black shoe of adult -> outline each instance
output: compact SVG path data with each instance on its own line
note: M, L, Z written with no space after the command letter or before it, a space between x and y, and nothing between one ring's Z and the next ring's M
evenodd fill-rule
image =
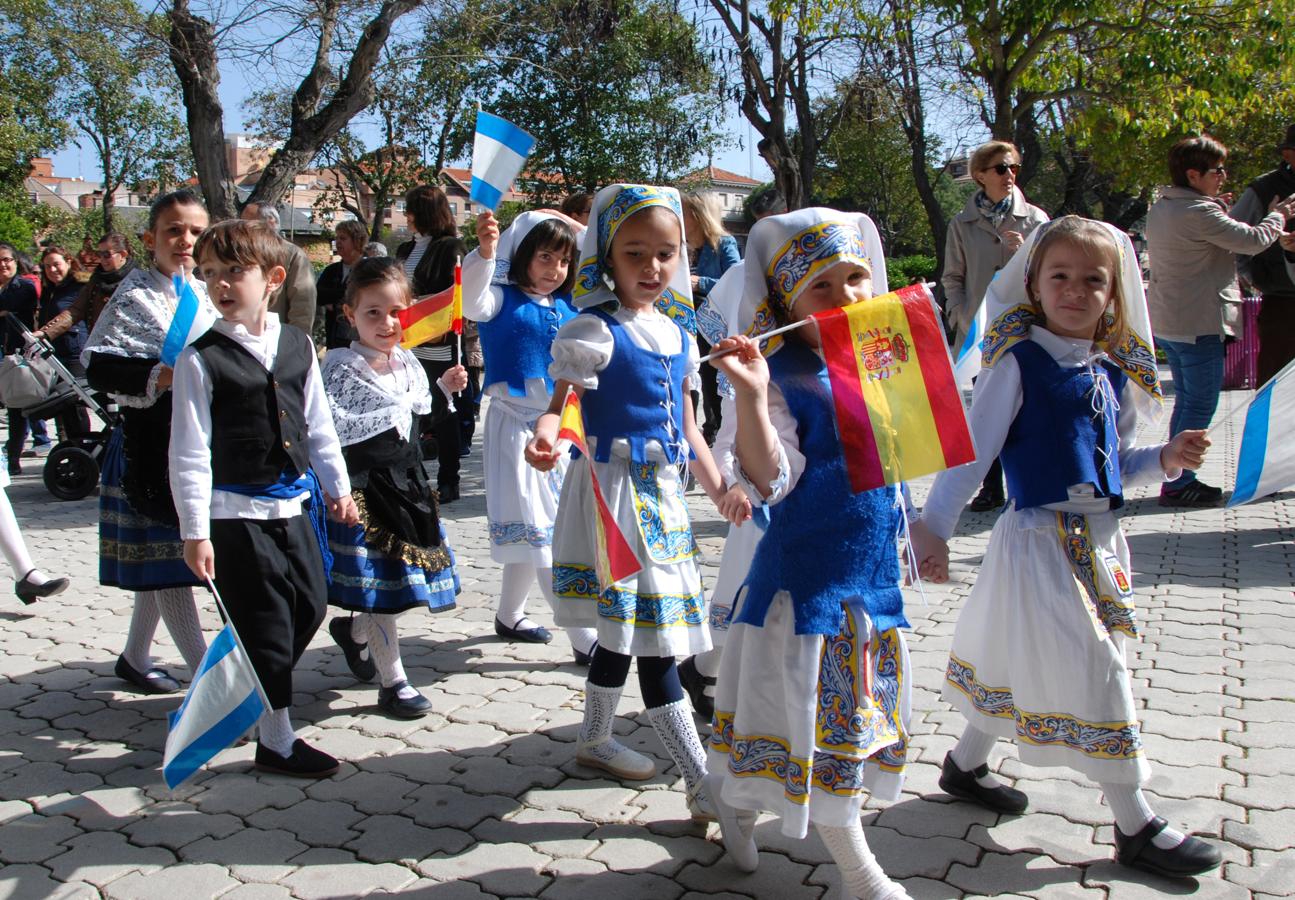
M494 625L496 634L506 639L527 642L548 644L552 639L552 634L542 626L536 625L530 628L517 628L515 622L513 626L507 626L496 617Z
M294 777L315 779L327 777L336 773L340 767L338 761L330 755L308 745L304 740L298 739L294 743L290 754L286 756L278 754L261 743L257 746L254 765L257 770Z
M163 694L176 692L181 689L180 683L162 669L154 667L142 672L133 667L125 658L119 656L114 669L116 676L134 685L146 694Z
M1166 820L1156 816L1135 836L1125 836L1117 826L1115 830L1116 858L1121 865L1142 869L1168 878L1185 878L1203 874L1219 867L1222 861L1222 854L1217 847L1190 834L1178 845L1170 849L1161 849L1154 844L1152 839L1168 826Z
M437 491L439 503L442 505L450 504L460 499L459 485L450 485L438 486Z
M714 715L714 706L713 699L705 693L707 687L714 687L716 679L705 676L697 669L694 657L688 657L677 667L681 684L689 697L695 712L709 721Z
M946 754L938 784L941 789L952 796L973 802L993 811L1010 814L1024 813L1028 805L1028 796L1020 791L1005 785L987 788L978 783L977 779L988 774L987 764L969 772L959 769L952 759L951 754Z
M573 647L574 661L578 667L588 668L592 663L593 657L598 647L596 639L591 646L589 651L585 653Z
M408 685L407 681L401 681L390 687L380 687L377 707L395 718L404 719L417 719L426 715L432 710L432 704L427 698L417 692L413 698L401 698L399 694L400 690Z
M329 624L329 632L335 642L343 652L348 667L356 679L363 682L371 682L376 676L376 665L371 654L367 652L367 645L356 642L351 635L351 618L334 617Z
M1183 487L1176 490L1167 490L1162 487L1158 502L1160 506L1171 507L1198 508L1216 508L1224 505L1222 488L1211 486L1197 480L1193 480Z
M9 476L19 476L23 474L23 471L20 465L14 462L10 462L8 465L7 470Z
M68 587L70 581L65 577L61 577L47 580L39 584L32 583L27 579L37 570L32 569L23 576L22 580L15 584L15 593L23 604L30 605L38 599L55 595L60 593Z
M1005 499L1002 493L983 487L967 507L974 512L985 512L997 509L1004 505Z

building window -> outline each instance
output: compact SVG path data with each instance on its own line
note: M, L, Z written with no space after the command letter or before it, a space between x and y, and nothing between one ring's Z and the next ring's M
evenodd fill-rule
M452 216L458 216L458 203L450 203L449 205Z
M395 201L394 206L396 212L403 213L406 211L406 202L403 198L399 200Z
M729 199L729 195L726 193L721 193L719 194L721 206L724 209L730 209Z

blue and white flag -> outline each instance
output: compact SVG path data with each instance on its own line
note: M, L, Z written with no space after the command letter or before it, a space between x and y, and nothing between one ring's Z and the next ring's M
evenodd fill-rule
M163 766L164 779L170 788L175 788L220 752L234 743L269 709L269 704L257 677L231 623L227 623L207 650L180 708L169 715L169 730L166 742Z
M959 389L966 391L971 389L973 380L980 372L982 364L981 344L984 338L987 325L987 302L982 302L961 345L954 351L954 377Z
M1247 406L1234 489L1227 506L1234 507L1265 496L1295 484L1295 443L1290 440L1289 425L1295 418L1295 362L1291 362L1257 391Z
M520 172L535 143L536 138L503 118L478 110L473 153L470 199L483 205L493 211L498 207L503 194L507 192Z
M176 309L171 324L165 337L160 356L161 361L164 365L173 367L181 351L209 329L214 321L214 314L210 306L201 302L190 280L183 272L171 276L177 299Z

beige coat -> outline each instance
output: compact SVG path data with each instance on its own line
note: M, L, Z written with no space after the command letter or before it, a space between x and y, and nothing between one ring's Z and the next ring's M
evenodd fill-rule
M1255 255L1273 243L1283 231L1284 219L1272 212L1253 227L1229 217L1222 202L1189 188L1168 186L1148 213L1146 231L1151 272L1148 301L1153 330L1158 339L1174 339L1194 343L1199 336L1232 334L1239 297L1235 254Z
M943 276L941 282L944 290L946 319L956 332L955 347L959 346L983 300L987 288L995 273L1011 259L1013 252L1009 251L1002 235L1014 230L1026 237L1049 218L1045 212L1027 202L1018 188L1013 188L1014 199L1011 211L995 230L976 206L974 195L968 199L966 206L950 223L947 234Z
M288 253L285 283L270 301L269 310L276 313L284 323L294 325L313 338L316 306L316 289L313 269L309 259L303 250L287 240L282 240Z

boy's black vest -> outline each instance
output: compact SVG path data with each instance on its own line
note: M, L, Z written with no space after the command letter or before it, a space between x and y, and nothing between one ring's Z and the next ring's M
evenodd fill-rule
M212 385L211 412L211 453L214 485L266 485L277 482L287 468L297 475L303 474L309 466L304 398L306 383L313 363L314 349L309 338L296 327L282 326L274 365L270 372L237 342L212 328L192 343L205 366Z

